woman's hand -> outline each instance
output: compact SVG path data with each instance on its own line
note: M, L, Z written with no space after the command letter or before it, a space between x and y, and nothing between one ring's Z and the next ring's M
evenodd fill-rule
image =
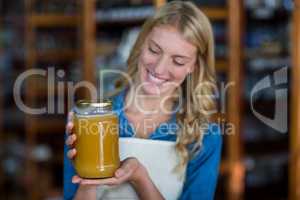
M81 178L77 175L73 176L72 183L77 183L83 185L107 185L114 186L119 185L126 182L130 182L134 184L138 184L142 182L148 175L146 170L144 166L135 158L128 158L121 162L121 164L120 168L115 171L114 177L103 179L85 179Z
M163 197L154 184L151 179L145 167L135 158L128 158L121 162L121 167L115 171L114 177L105 179L83 179L76 175L72 177L72 182L80 184L75 196L74 200L89 199L96 199L96 186L101 185L119 185L125 182L131 182L141 200L149 200L155 199L159 200L163 200ZM74 147L76 140L76 136L73 132L74 125L73 120L74 113L70 112L68 116L68 122L66 126L66 131L67 135L66 144L71 148L67 153L68 158L72 160L76 157L76 150Z
M73 176L72 181L74 183L78 183L82 185L118 185L128 181L134 183L139 183L148 175L146 170L144 166L135 158L128 158L121 162L121 164L120 168L115 171L114 177L110 178L102 179L85 179L81 178L77 175ZM68 116L68 121L66 127L66 131L67 135L66 144L70 148L67 153L68 158L72 160L75 158L76 154L76 150L74 147L76 140L76 136L73 132L74 125L73 121L73 117L74 113L70 112Z
M71 110L68 115L68 121L66 127L67 138L66 139L66 145L69 146L70 149L68 150L67 155L69 159L73 160L76 154L76 148L75 150L74 145L76 140L76 136L73 132L74 125L73 120L74 113Z

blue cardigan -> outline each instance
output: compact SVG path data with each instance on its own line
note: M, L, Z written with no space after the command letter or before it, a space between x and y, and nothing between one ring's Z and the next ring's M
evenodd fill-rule
M186 177L181 195L180 196L179 200L213 200L217 182L221 153L222 139L220 129L217 124L210 124L205 134L200 152L192 159L188 163L186 173ZM113 108L119 116L119 124L120 126L119 131L120 137L132 137L134 133L133 129L126 117L122 109L125 95L125 91L123 91L113 99ZM73 198L79 185L71 183L72 177L76 174L71 162L66 155L68 149L65 144L64 151L64 199L67 200L73 199ZM168 122L160 124L158 128L154 132L150 134L149 139L159 140L176 141L176 132L178 128L176 121L176 115L174 114Z

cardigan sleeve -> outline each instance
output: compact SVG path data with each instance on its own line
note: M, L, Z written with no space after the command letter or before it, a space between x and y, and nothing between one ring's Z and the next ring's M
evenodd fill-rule
M67 152L68 148L65 144L64 147L64 185L64 192L63 197L64 195L64 200L69 200L73 199L77 190L78 186L78 184L74 184L71 182L72 178L75 174L75 170L70 160L67 156Z
M220 129L218 125L212 123L209 128L204 137L201 149L199 153L191 160L189 162L187 166L185 182L183 188L182 193L179 199L182 200L213 200L217 182L219 169L220 160L221 156L222 140Z

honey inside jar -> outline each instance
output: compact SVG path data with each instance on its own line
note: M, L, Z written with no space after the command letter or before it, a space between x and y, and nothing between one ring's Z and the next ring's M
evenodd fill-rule
M74 160L74 165L77 173L80 177L85 178L106 178L114 176L114 172L118 169L120 164L119 153L119 145L118 118L115 113L110 112L94 114L87 112L83 112L86 114L79 114L75 112L74 123L74 131L77 137L75 146L77 153Z

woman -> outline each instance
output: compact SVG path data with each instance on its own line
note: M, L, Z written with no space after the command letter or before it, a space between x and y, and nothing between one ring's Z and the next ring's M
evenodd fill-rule
M128 74L134 81L130 86L128 81L123 81L126 89L122 91L114 98L113 102L115 109L119 109L120 127L127 123L133 125L134 129L127 130L120 128L120 136L144 138L156 140L176 141L176 149L181 161L175 168L179 170L186 168L184 185L179 199L206 200L213 199L216 186L221 147L221 137L219 127L209 122L210 114L215 111L216 103L212 97L215 80L213 36L211 26L207 18L195 5L190 2L172 1L159 9L153 17L147 20L142 29L128 59ZM97 180L88 180L82 179L76 175L69 159L73 159L76 154L76 150L71 148L65 148L64 185L64 191L65 199L96 199L96 188L100 185L119 185L126 182L130 182L140 199L165 199L151 179L146 168L135 158L125 159L113 178ZM67 125L68 136L65 143L70 147L76 140L76 136L72 132L73 124L70 120ZM179 127L174 134L173 130L162 131L161 123L171 124L176 123ZM151 126L145 125L146 120Z

